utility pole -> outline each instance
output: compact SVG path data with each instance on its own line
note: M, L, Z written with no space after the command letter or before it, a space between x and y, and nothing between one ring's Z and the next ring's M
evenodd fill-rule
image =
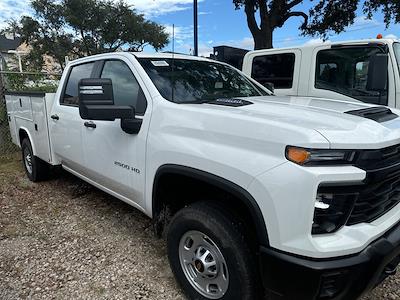
M198 56L198 0L194 0L194 55L197 56Z

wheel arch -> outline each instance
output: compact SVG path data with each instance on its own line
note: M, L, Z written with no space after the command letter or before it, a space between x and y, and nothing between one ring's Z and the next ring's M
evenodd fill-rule
M22 149L22 142L24 138L28 138L30 142L32 148L33 154L34 155L36 155L36 149L32 138L28 130L24 127L20 127L18 130L18 137L19 145Z
M157 219L162 212L165 202L160 194L161 193L160 184L164 176L169 176L180 175L205 184L212 186L229 194L236 198L246 209L248 214L250 214L256 234L258 244L264 246L269 246L268 234L264 218L260 208L256 201L250 193L238 185L222 177L197 169L185 166L172 164L168 164L159 167L154 177L152 195L152 214L154 219Z

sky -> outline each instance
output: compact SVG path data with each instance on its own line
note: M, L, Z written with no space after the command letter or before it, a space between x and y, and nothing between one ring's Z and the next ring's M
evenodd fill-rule
M215 46L226 45L248 49L252 49L254 44L246 22L244 10L235 10L231 0L199 0L199 53L204 56L208 56ZM175 51L189 54L193 49L193 0L124 0L130 5L149 19L165 26L168 32L172 34L172 25L175 24ZM400 24L392 24L389 29L384 28L383 17L380 13L376 14L372 20L368 20L360 9L354 24L343 33L329 36L329 41L338 41L373 38L379 33L386 37L400 37ZM318 38L301 36L298 28L303 18L291 18L284 26L274 32L274 48L294 46L322 42ZM0 29L4 26L9 18L18 18L22 15L31 15L32 11L29 7L30 0L0 0ZM311 1L304 1L296 8L306 12L312 5ZM169 44L163 51L171 51L173 45ZM144 51L155 51L149 47Z

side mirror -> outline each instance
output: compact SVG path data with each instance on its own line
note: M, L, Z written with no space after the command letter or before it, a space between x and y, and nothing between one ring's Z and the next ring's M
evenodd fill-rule
M367 81L366 90L371 91L377 91L382 92L387 88L388 74L388 66L389 58L387 54L376 54L370 58L369 62L368 71L368 77Z
M264 82L264 86L273 93L274 93L275 87L274 89L274 84L270 82L266 82L265 84Z
M79 90L79 110L81 118L87 120L96 120L113 121L116 119L133 119L135 116L134 108L129 106L114 106L113 88L111 79L81 79L78 86Z
M129 134L135 134L139 133L143 120L135 118L135 109L130 106L118 106L114 105L114 100L112 80L110 79L81 79L78 85L79 93L79 112L82 119L87 120L113 121L116 119L121 119L121 127L123 131Z

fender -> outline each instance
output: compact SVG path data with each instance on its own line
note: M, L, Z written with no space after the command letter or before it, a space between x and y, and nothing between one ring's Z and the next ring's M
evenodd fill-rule
M20 149L21 147L21 137L20 132L23 131L25 132L29 139L32 147L33 155L37 156L36 155L36 149L34 141L29 131L24 127L19 127L18 130L18 141Z
M250 193L238 185L230 181L223 178L207 172L189 167L171 164L160 166L157 171L154 179L153 186L152 197L153 201L152 206L153 212L157 212L157 205L155 197L159 182L159 178L164 174L177 174L182 175L205 182L218 187L234 196L242 202L246 206L250 213L255 224L257 236L260 245L267 247L269 246L268 235L263 215L255 199L251 195Z

